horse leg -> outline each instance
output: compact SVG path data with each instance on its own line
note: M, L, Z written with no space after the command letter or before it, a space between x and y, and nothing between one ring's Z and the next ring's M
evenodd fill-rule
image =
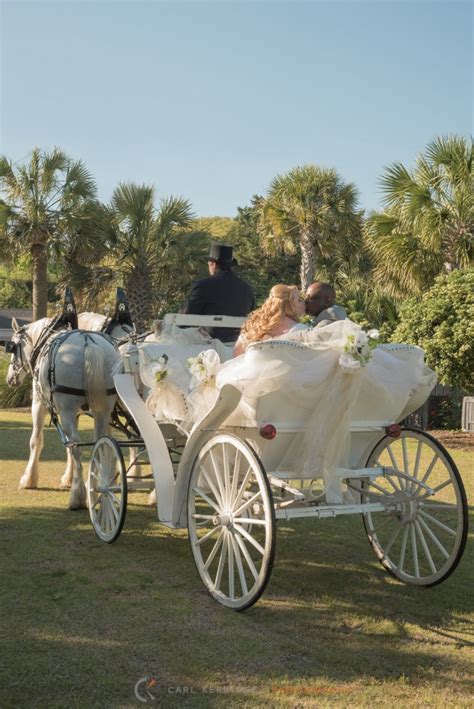
M140 447L129 447L129 471L127 477L137 478L141 478L143 474L142 471L142 467L139 462L134 463L134 460L136 460L140 452Z
M65 471L60 481L59 489L63 490L66 489L70 489L72 484L74 463L70 448L66 448L67 458L67 463ZM79 417L76 417L78 427L78 421Z
M69 448L72 460L72 470L73 474L69 504L69 509L74 510L86 508L86 490L83 478L80 448L73 445ZM66 435L71 443L76 443L80 441L76 412L72 409L60 413L61 425Z
M44 422L47 410L42 403L36 391L36 386L33 386L32 420L33 424L32 434L30 440L30 456L24 473L20 480L19 489L25 488L32 489L37 488L38 482L39 467L38 465L41 452L43 448L43 432Z

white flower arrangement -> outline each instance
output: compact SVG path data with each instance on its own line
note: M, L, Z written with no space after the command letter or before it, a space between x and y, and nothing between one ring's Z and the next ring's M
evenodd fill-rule
M372 329L367 332L361 329L355 334L351 334L347 336L344 346L344 351L339 360L339 364L346 373L353 373L362 366L366 366L372 355L372 350L377 347L380 334L378 330Z
M217 373L220 363L219 357L214 350L207 350L200 353L195 357L192 357L187 360L187 365L197 385L206 385L214 379Z
M193 376L200 384L204 384L208 382L210 378L208 371L208 369L204 363L204 352L201 352L198 356L187 359L187 364L190 371Z
M152 363L151 368L153 379L156 384L158 384L164 380L167 376L168 372L168 357L165 353Z

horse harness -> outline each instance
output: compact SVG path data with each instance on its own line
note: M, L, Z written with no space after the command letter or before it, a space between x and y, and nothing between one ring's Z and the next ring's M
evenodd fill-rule
M41 352L42 356L48 355L48 384L51 394L51 402L53 393L61 393L79 396L86 396L85 390L66 386L56 382L56 356L60 346L74 333L79 330L69 330L62 333L56 337L47 341ZM85 331L80 331L85 337L85 347L94 342L90 332ZM93 334L104 338L113 344L112 339L104 333L94 332ZM115 387L106 389L106 396L115 395L116 391ZM34 373L35 378L37 379L38 372L35 368Z

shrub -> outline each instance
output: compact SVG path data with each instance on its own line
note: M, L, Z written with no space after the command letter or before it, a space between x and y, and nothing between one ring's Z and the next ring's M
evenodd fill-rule
M433 286L420 297L410 299L403 304L400 310L400 322L392 336L393 341L412 343L418 345L424 349L427 364L437 372L440 383L450 385L467 393L474 393L474 269L453 271L450 275L436 278Z

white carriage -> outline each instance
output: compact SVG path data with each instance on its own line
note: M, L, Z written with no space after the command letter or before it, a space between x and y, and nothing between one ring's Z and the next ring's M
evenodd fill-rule
M427 433L397 424L424 401L428 390L413 388L403 410L397 410L396 419L386 414L397 407L389 396L363 383L351 408L345 446L341 438L344 412L324 409L315 420L306 404L275 387L262 388L258 396L250 400L240 379L222 384L210 409L194 421L157 420L144 402L143 357L147 352L178 351L172 344L137 343L132 338L124 353L122 371L113 377L127 423L123 429L133 429L132 442L104 436L96 442L92 455L87 486L91 519L99 539L112 543L119 535L125 519L128 489L146 489L146 480L130 479L131 470L125 466L121 448L132 444L142 448L138 460L148 459L152 475L150 487L156 489L158 520L171 528L188 528L191 548L200 577L210 594L224 606L243 611L259 598L268 582L274 558L277 520L314 517L318 519L350 514L361 514L369 541L384 568L402 582L430 587L446 579L460 562L467 536L467 504L461 476L447 451ZM294 341L268 340L249 347L257 359L271 354L272 363L283 361L289 351L303 374L308 363L308 348ZM175 325L211 326L217 319L209 316L169 316L165 320ZM338 456L330 475L324 464L315 466L302 459L308 450L323 459ZM386 356L403 358L418 348L385 344ZM218 317L220 327L241 325L240 319ZM194 354L206 348L195 344ZM326 394L320 389L323 408ZM317 419L319 429L310 429ZM303 376L300 391L306 387Z

